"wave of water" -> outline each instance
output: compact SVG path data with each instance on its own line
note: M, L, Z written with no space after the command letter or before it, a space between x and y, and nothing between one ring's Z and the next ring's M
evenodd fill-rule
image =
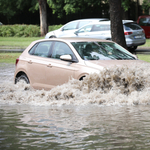
M23 104L46 105L67 105L71 104L76 105L83 105L87 104L106 105L149 105L150 103L150 64L143 64L139 65L125 66L120 67L114 66L113 68L105 69L98 74L92 74L84 78L82 82L74 79L71 80L67 83L56 87L49 91L41 90L36 90L26 84L22 83L15 85L11 82L4 82L0 84L0 99L1 103L19 103Z

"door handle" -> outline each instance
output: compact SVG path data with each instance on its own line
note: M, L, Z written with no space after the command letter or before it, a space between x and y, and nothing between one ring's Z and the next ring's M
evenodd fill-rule
M53 66L50 64L48 64L47 67L51 68Z
M32 64L32 61L30 60L27 62L30 64Z

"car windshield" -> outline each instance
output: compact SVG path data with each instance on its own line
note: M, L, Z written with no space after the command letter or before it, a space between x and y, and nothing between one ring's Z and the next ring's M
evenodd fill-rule
M136 58L132 56L129 52L122 47L115 43L111 42L98 42L94 41L96 42L72 42L72 44L77 51L81 57L82 59L87 60L113 60L111 59L120 60L131 60L136 59Z

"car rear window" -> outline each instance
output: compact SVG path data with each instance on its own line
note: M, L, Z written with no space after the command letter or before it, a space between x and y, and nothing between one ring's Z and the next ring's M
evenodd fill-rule
M124 24L124 29L127 30L137 30L142 29L140 26L134 23L126 23L128 24Z

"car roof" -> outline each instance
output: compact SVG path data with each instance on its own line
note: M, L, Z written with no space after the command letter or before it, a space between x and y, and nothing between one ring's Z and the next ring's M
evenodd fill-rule
M150 15L142 15L137 18L147 18L145 17L150 18Z
M93 41L102 42L113 42L108 40L104 40L93 38L84 38L80 37L82 38L76 37L59 37L61 38L57 38L43 39L38 40L31 42L34 43L35 43L47 41L57 41L72 42L89 42Z
M86 18L84 19L80 19L69 21L67 24L71 22L80 21L96 21L109 20L108 18Z
M112 22L109 20L107 21L98 22L94 23L95 22L87 24L82 27L80 28L82 28L88 25L100 24L104 24L107 25L108 23L108 25ZM134 23L134 21L132 20L122 20L123 25L124 24L129 23Z
M109 19L107 18L84 18L86 19L82 19L74 20L70 21L63 25L60 29L69 24L73 22L82 21L87 21L98 22L105 21L109 21Z
M123 24L128 23L135 22L132 20L122 20Z

